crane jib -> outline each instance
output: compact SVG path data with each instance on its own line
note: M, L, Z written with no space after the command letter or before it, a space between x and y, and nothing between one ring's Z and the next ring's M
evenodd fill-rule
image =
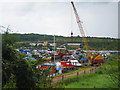
M84 34L83 28L81 24L81 22L77 13L77 11L74 5L73 1L71 1L71 5L72 4L75 15L78 25L78 26L80 30L81 36L82 34L82 39L85 45L85 47L88 53L90 54L89 49L88 43L86 39L85 32Z

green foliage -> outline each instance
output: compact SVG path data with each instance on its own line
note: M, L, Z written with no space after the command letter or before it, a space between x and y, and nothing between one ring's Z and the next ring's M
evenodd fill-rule
M14 37L10 36L9 34L5 34L5 36L3 36L2 41L3 41L2 46L2 50L3 48L2 53L3 53L2 56L2 84L4 88L6 87L10 87L8 88L12 87L12 83L16 82L15 86L18 88L23 88L28 87L26 88L31 87L35 87L35 85L32 72L30 67L28 67L28 65L25 61L25 60L19 57L17 57L16 51L14 49L12 45L13 45L15 41ZM12 78L14 75L14 79ZM29 83L26 83L27 82Z
M3 86L8 82L10 77L11 77L11 73L15 72L13 70L13 65L14 65L17 58L16 55L16 51L14 50L12 46L14 43L15 42L14 37L12 37L8 34L4 34L6 35L2 37L2 84Z
M9 79L9 81L6 85L5 84L3 88L16 88L16 86L15 75L14 77L13 73Z
M13 46L16 48L19 48L24 46L25 47L31 47L31 45L28 45L30 44L25 42L19 43L16 42Z
M48 43L46 47L51 48L53 47Z
M46 71L40 70L39 70L35 67L38 65L39 65L45 61L44 59L38 58L34 60L27 60L27 62L29 66L30 68L31 66L31 69L34 74L34 76L33 77L36 83L36 87L39 88L50 88L51 86L51 84L52 78L47 78L49 75L49 70L44 70Z
M25 60L21 58L20 58L19 62L18 60L15 70L16 68L16 72L14 73L16 77L15 76L16 84L17 88L33 88L37 85L35 85L35 81L33 77L34 77L34 74L32 70L32 66L31 68L26 61L27 60Z
M37 87L42 88L51 88L52 86L51 85L52 77L47 78L49 75L49 70L41 71L44 73L42 73L40 78L36 84Z
M37 49L38 47L38 49L42 49L43 45L38 45Z
M101 38L95 37L87 37L88 44L90 48L90 49L105 50L118 50L118 40L120 39L108 38L104 38L106 37ZM17 34L13 33L15 34L10 34L11 36L15 36L15 38L19 38L18 41L19 42L24 42L22 43L17 43L13 46L16 48L23 47L27 47L31 46L28 44L31 42L45 42L43 41L53 42L53 37L55 36L50 35L46 35L32 34L34 33L28 34ZM70 37L56 36L56 42L58 45L59 46L62 44L66 44L68 42L72 42L83 43L82 37L76 36L78 37ZM77 47L71 47L67 46L67 49L77 49ZM5 37L5 34L3 34L3 37ZM84 46L83 49L86 49Z
M90 77L91 74L86 76L89 76L85 78L80 81L81 80L78 81L65 86L65 88L118 88L118 86L113 84L111 80L110 82L111 77L110 79L109 75L103 74L104 75L94 74L94 75ZM89 77L91 78L88 78Z

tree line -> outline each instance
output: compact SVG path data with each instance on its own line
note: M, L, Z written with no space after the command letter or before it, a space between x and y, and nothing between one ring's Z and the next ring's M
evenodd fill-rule
M16 43L16 45L14 45L16 48L25 47L23 46L28 47L30 46L29 43L32 42L37 42L35 43L40 42L45 42L43 41L53 42L54 38L54 37L53 35L37 34L32 34L34 33L28 34L18 34L14 33L9 35L11 35L12 38L13 36L18 39L17 40L16 42L22 42L20 43ZM119 39L112 38L106 37L108 38L103 37L99 38L100 37L87 37L88 44L90 48L90 49L105 50L118 50L118 41ZM56 37L56 41L58 46L60 46L62 44L67 44L67 42L76 42L81 43L81 41L83 45L84 45L83 40L82 42L82 37L78 36L74 37L72 37L56 36L58 35L54 36ZM4 37L5 35L6 34L1 35ZM84 49L86 48L83 46L83 50ZM75 48L74 46L74 49L77 49L78 47ZM70 48L69 46L69 49L72 49L72 47Z

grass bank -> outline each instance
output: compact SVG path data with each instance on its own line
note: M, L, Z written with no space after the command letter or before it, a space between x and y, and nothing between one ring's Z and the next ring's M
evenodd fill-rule
M119 76L118 64L118 60L120 56L119 57L116 53L116 55L111 55L111 59L108 61L107 59L106 61L103 65L99 67L100 68L93 73L90 73L79 75L78 79L76 76L70 77L69 78L64 80L65 81L61 81L53 85L54 88L117 88L119 87L118 74Z

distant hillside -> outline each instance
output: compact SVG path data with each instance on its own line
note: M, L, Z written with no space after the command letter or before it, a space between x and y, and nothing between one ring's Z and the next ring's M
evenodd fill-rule
M53 35L39 34L32 34L34 33L28 34L19 34L13 33L15 34L10 34L13 35L19 39L18 41L20 42L23 41L34 41L32 42L37 41L48 41L53 42L53 38L54 36ZM70 41L77 42L82 42L82 37L79 36L71 37L57 36L56 34L55 39L56 37L56 41L63 41L72 42ZM118 40L114 38L110 38L100 37L102 38L96 37L87 37L88 42L92 42L90 41L94 42L98 41L102 42L100 41L105 41ZM4 34L3 35L4 37Z
M118 39L111 38L107 38L103 37L104 38L92 37L87 37L87 40L90 48L93 49L97 49L112 50L117 50L118 48ZM25 43L34 42L45 42L43 41L53 42L54 36L52 35L36 34L30 33L32 34L14 34L16 33L10 35L13 36L18 39L17 42L27 42ZM82 39L83 38L78 36L74 37L69 37L59 36L55 36L56 42L60 44L63 44L69 42L83 42ZM3 36L4 38L4 33Z

